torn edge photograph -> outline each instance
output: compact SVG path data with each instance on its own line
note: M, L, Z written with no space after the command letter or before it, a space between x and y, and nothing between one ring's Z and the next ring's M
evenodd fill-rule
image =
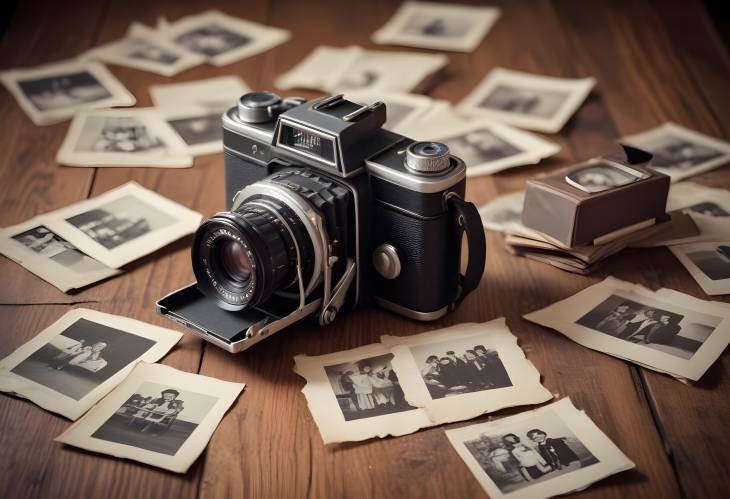
M133 106L137 100L112 74L105 66L94 61L80 60L69 60L25 69L14 69L0 72L0 80L15 98L22 109L36 125L49 125L68 120L80 109L93 108L104 108L116 106Z
M487 118L518 127L550 133L559 132L588 96L596 83L594 78L569 79L537 75L503 68L494 68L474 90L459 103L457 111L468 116Z
M484 423L462 427L444 432L451 444L488 495L492 498L531 499L547 498L583 489L606 477L635 467L634 463L604 434L585 412L577 409L567 397L538 409Z
M706 294L711 295L723 295L730 294L730 240L722 242L708 242L669 246L670 250L687 270Z
M193 161L183 140L158 113L154 108L135 108L133 109L91 110L81 111L75 115L56 158L60 164L68 166L110 166L165 167L174 168L191 167Z
M667 212L678 210L714 217L730 217L730 190L710 187L687 181L671 183L667 203Z
M667 122L655 128L619 139L622 143L639 148L654 154L650 166L655 169L669 176L673 182L706 172L730 162L730 143L709 136L689 129L672 122Z
M697 381L722 353L730 341L730 308L724 304L702 300L670 289L650 290L639 285L610 277L546 308L524 315L525 319L556 330L583 346L638 363L646 367L681 378Z
M96 197L79 202L62 209L44 215L45 226L86 254L112 268L119 268L184 236L194 233L202 219L202 215L141 186L134 182L130 182Z
M75 420L83 414L122 381L139 361L156 362L169 352L182 336L179 332L127 318L87 309L71 310L0 362L0 390L26 398L45 409Z
M131 373L118 387L63 433L54 440L90 451L134 460L178 473L185 473L204 450L218 425L228 410L235 402L245 385L185 372L160 364L138 363Z
M398 45L449 51L470 52L477 48L501 15L501 9L494 7L476 6L428 2L413 2L409 1L402 4L389 21L372 35L372 39L375 43L387 45Z
M381 339L382 343L390 348L394 355L392 364L398 374L407 400L411 405L422 408L434 423L438 424L468 419L507 407L536 404L552 399L553 395L540 383L540 374L517 344L517 339L508 328L504 317L483 324L465 324L411 336L401 337L384 335Z
M176 110L181 107L193 106L205 109L207 113L217 113L220 122L220 115L228 109L236 104L241 96L251 90L241 78L234 76L223 76L179 83L153 85L149 87L150 96L155 106L163 113Z

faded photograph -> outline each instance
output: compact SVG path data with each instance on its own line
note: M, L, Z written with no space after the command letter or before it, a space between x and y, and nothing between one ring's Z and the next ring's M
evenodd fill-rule
M561 108L571 94L566 92L542 89L533 89L502 84L498 84L478 105L479 107L506 112L521 114L548 119L553 117Z
M82 318L76 321L12 369L12 373L40 384L75 400L79 400L141 355L155 345L155 341Z
M180 448L204 419L219 399L211 396L150 382L144 382L110 418L90 436L91 437L134 447L171 456L175 455Z
M403 24L402 33L407 35L411 35L444 38L460 38L474 28L475 22L467 17L457 16L436 16L426 13L420 13L416 12Z
M440 138L439 141L448 145L453 155L462 158L467 166L472 165L476 165L494 161L521 153L522 149L498 136L486 129L482 129L455 136Z
M144 235L152 231L174 224L177 220L167 214L132 195L128 195L91 210L71 217L65 220L77 228L90 238L110 250Z
M566 181L572 185L588 192L598 192L634 182L640 178L623 169L619 168L608 163L597 163L569 173L566 177Z
M170 119L166 121L180 136L187 145L190 146L222 140L222 132L220 111L204 115ZM219 103L217 107L229 107L231 103L227 101Z
M548 412L510 428L509 432L501 433L482 433L480 437L462 442L483 470L503 494L542 483L549 480L593 465L600 462L556 414Z
M158 151L163 154L167 147L161 139L154 135L145 122L137 117L131 116L114 117L110 116L97 116L91 115L86 118L74 150L78 152L146 153Z
M664 352L685 359L690 359L694 354L710 336L723 319L702 313L687 311L678 312L671 310L643 304L640 296L624 292L625 296L613 294L576 321L578 324L625 341Z
M96 260L86 255L71 244L44 226L39 226L15 235L12 238L38 254L44 256L68 269L78 273L87 273L108 270L108 268Z
M211 23L181 34L174 38L175 42L185 47L191 51L209 57L213 57L244 46L251 43L252 39L245 35L227 29L215 23Z
M686 255L709 279L714 281L730 279L730 244L717 244L711 249L707 249L686 253Z
M139 38L130 38L122 47L120 51L122 55L127 57L149 61L161 64L170 65L175 64L180 58L180 56L152 42Z
M726 217L730 216L730 214L723 208L717 204L713 202L702 202L686 207L685 210L692 211L704 215L716 217Z
M21 79L16 82L27 99L40 111L46 111L73 107L105 99L111 98L112 94L88 71L83 71L33 79Z
M699 165L722 157L724 153L706 145L694 142L685 138L668 133L653 138L642 143L642 147L653 154L652 165L664 168L682 170L687 170Z
M415 409L407 403L398 378L391 365L393 354L388 354L324 367L328 379L339 404L340 409L346 421L380 416Z

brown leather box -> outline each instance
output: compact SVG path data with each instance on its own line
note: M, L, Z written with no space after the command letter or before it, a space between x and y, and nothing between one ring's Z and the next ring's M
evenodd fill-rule
M643 223L661 222L666 219L666 204L670 180L668 176L646 167L653 156L645 151L622 145L623 153L595 158L548 175L528 180L526 190L522 218L523 225L542 233L556 242L569 248L591 244L598 239L610 238L612 234L638 227Z

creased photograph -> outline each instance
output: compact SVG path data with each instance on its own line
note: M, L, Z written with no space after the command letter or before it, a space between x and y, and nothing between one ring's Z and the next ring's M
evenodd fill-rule
M372 35L372 40L379 44L408 46L448 51L471 52L477 47L500 17L501 9L495 7L429 2L417 2L409 1L402 4L389 21Z
M261 53L285 42L291 37L291 33L283 29L267 26L232 16L216 10L210 10L202 13L188 16L158 26L161 35L179 47L184 49L193 54L203 56L207 62L215 66L224 66L245 58Z
M235 402L245 385L180 371L166 365L141 362L121 384L83 417L54 440L90 451L133 460L179 473L185 473L204 450L217 427L227 411Z
M183 140L160 115L154 108L133 108L135 109L83 110L75 115L56 158L60 164L68 166L108 167L119 166L156 167L179 168L192 166L193 161Z
M46 410L60 414L75 421L124 379L138 362L157 362L182 338L182 333L152 325L132 319L87 309L79 308L70 311L0 362L0 391L12 393L28 399Z
M119 268L172 242L195 232L203 216L133 182L129 182L105 193L44 215L45 226L89 256L111 268Z
M730 239L723 242L705 242L670 246L670 250L677 258L692 276L707 295L721 295L730 294Z
M574 295L545 308L525 315L525 319L553 329L584 346L638 363L646 367L681 378L697 381L722 353L730 341L730 307L724 304L697 299L689 295L668 289L653 291L639 285L608 277L603 281L587 288Z
M518 127L550 133L558 133L588 96L596 82L594 78L566 79L532 74L498 67L491 70L481 83L457 105L457 111L467 116L487 118Z
M507 407L536 404L549 400L554 396L540 384L540 374L517 344L517 339L508 328L503 317L483 324L464 324L417 335L404 337L390 336L381 337L382 343L390 348L394 356L392 363L408 403L425 411L434 424L439 424L468 419Z
M43 216L0 230L0 253L11 259L39 277L64 292L76 290L119 274L121 271L109 267L90 257L43 225Z
M302 391L325 444L349 441L358 441L376 437L397 436L408 434L433 424L424 411L408 404L398 376L391 363L394 357L389 348L381 344L372 344L350 350L315 357L303 355L295 356L295 372L306 380L306 385Z
M680 210L715 217L730 217L730 190L710 187L687 181L672 183L667 200L667 211Z
M190 106L205 109L207 113L213 114L217 113L219 118L222 113L236 104L239 98L251 90L241 78L234 76L222 76L212 78L176 83L153 85L149 87L150 96L155 106L163 111L169 110L173 111Z
M673 182L706 172L730 162L730 143L709 136L689 129L671 122L667 122L655 128L633 135L620 138L621 142L651 152L654 156L651 163L651 167L669 176Z
M138 22L133 22L130 27L125 37L110 43L91 49L82 56L87 59L91 59L159 74L163 76L172 76L205 62L205 57L183 50L167 40L156 31Z
M636 467L633 463L590 418L585 412L577 409L568 397L538 409L484 423L472 425L446 431L446 437L490 498L531 499L547 498L581 490L606 477Z
M49 125L68 120L80 109L97 108L105 108L117 106L133 106L137 100L112 74L105 66L97 62L85 60L68 60L30 68L14 69L0 72L0 80L15 98L22 109L36 125Z

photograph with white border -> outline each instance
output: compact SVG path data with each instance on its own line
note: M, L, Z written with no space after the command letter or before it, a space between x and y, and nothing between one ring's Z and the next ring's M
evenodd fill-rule
M92 108L105 108L117 106L133 106L137 100L112 74L105 66L97 62L85 60L68 60L25 69L13 69L0 72L0 80L15 98L22 109L36 125L49 125L69 120L78 110Z
M374 92L367 90L360 91L355 90L351 91L347 91L344 96L346 99L361 105L370 105L378 101L383 102L386 106L386 110L387 118L383 128L397 133L401 130L406 130L409 125L419 122L431 109L435 101L429 97L421 95L386 91L380 92Z
M472 425L445 431L447 438L490 498L531 499L542 499L581 490L606 477L635 467L634 463L603 433L584 411L578 410L568 397L538 409L484 423Z
M688 181L684 181L671 184L667 201L667 211L680 210L696 213L703 215L717 217L730 217L730 190L710 187Z
M594 78L568 79L537 75L498 67L493 69L477 87L459 103L456 111L468 116L487 118L518 127L550 133L559 132L588 96L596 82Z
M81 288L119 274L121 271L109 267L83 253L70 243L44 226L44 218L40 216L14 226L0 229L0 253L11 259L39 277L64 292Z
M586 347L635 362L652 369L695 381L699 379L722 353L730 341L730 307L724 304L702 300L670 289L650 290L639 285L608 277L604 281L586 288L572 296L540 310L524 315L525 319L553 329Z
M494 121L483 119L476 119L457 126L446 127L439 123L431 127L424 123L417 135L419 140L430 140L444 143L448 146L452 154L462 159L465 163L468 177L493 174L503 170L519 166L537 164L543 159L556 154L560 151L560 146L537 135Z
M320 45L313 50L303 59L294 66L277 77L274 82L276 87L284 90L295 89L326 90L332 87L332 75L333 68L340 68L349 66L360 54L359 47L354 46L340 47L325 45Z
M294 371L307 381L302 391L325 444L349 441L358 441L376 437L397 436L408 434L433 424L423 410L411 406L406 402L398 375L393 369L391 363L393 356L389 348L381 344L372 344L350 350L319 356L296 355Z
M181 371L165 365L140 362L120 385L85 415L54 440L90 451L133 460L179 473L185 473L202 453L223 417L239 396L245 385Z
M177 46L193 54L203 56L208 63L217 66L224 66L268 50L289 40L291 33L286 30L267 26L228 15L218 10L209 10L198 14L188 16L158 26L161 35Z
M91 257L112 268L119 268L170 243L195 232L202 219L202 215L141 186L134 182L129 182L98 196L49 213L44 216L46 227Z
M711 216L691 211L683 214L691 220L693 227L681 227L687 229L679 231L670 230L666 233L660 233L655 237L633 243L632 247L648 247L671 246L682 244L705 242L710 242L730 240L730 217L718 216ZM676 219L673 212L672 216L672 220ZM684 223L676 225L686 225Z
M501 15L501 9L496 7L428 2L408 2L403 3L387 23L372 35L372 39L375 43L389 45L398 45L449 51L470 52L476 49Z
M0 362L0 391L12 393L28 399L46 410L60 414L72 420L76 420L124 379L138 362L156 362L169 352L182 336L179 332L128 318L87 309L80 308L71 310Z
M157 108L158 114L185 144L185 149L188 154L195 156L217 153L223 151L223 134L221 113L201 106L182 106L175 107Z
M730 240L722 242L707 242L682 245L675 245L668 248L685 267L707 295L721 295L730 294Z
M412 336L381 336L381 342L390 348L394 356L392 363L409 404L423 409L434 424L438 424L469 419L508 407L542 403L554 397L540 382L540 374L517 344L517 339L510 331L503 317L481 324L464 324Z
M479 207L479 212L485 229L500 232L509 232L524 227L521 221L521 217L524 204L525 191L518 191L512 193L499 196Z
M159 114L155 108L134 108L127 109L82 110L75 115L56 158L60 164L68 166L93 167L126 167L130 166L178 168L192 167L193 159L188 152L186 144Z
M154 85L150 86L149 90L152 101L157 108L161 108L165 111L192 106L203 108L209 113L217 113L219 116L229 108L235 106L241 96L251 90L243 80L236 76L224 76L178 83Z
M706 135L671 122L667 122L655 128L636 134L621 138L620 142L651 152L654 156L650 164L651 167L669 176L673 182L706 172L726 164L730 163L730 143Z

